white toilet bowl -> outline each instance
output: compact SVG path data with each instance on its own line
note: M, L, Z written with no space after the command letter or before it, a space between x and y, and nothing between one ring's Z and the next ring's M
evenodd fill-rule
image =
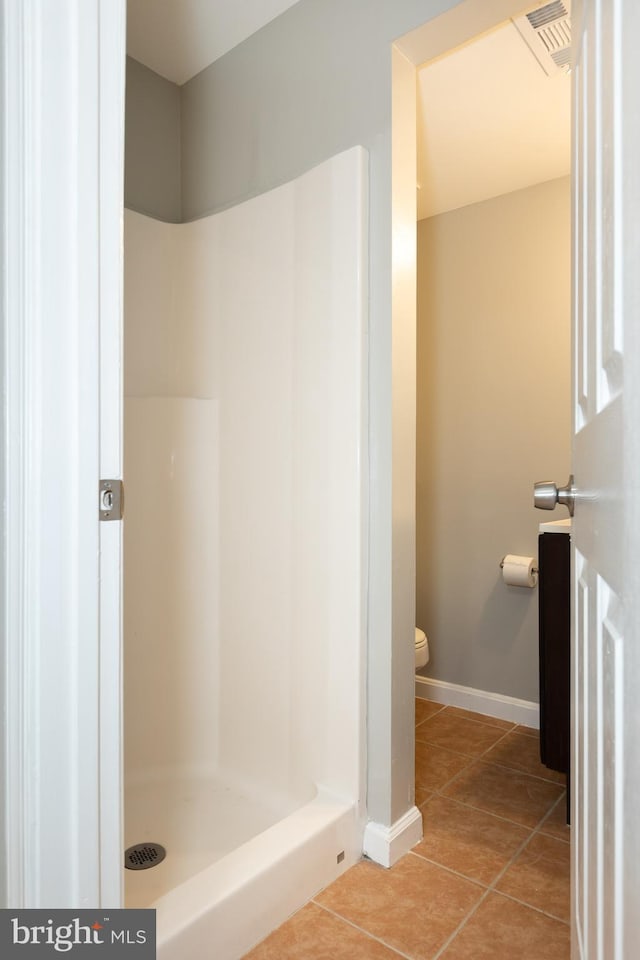
M423 631L416 627L415 630L415 669L417 670L427 665L429 661L429 650L427 637Z

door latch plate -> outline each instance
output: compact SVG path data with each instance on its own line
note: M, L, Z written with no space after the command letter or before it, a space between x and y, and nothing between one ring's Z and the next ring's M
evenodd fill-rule
M124 490L122 480L112 479L100 480L99 489L99 517L100 521L104 521L121 520L123 515L124 501Z

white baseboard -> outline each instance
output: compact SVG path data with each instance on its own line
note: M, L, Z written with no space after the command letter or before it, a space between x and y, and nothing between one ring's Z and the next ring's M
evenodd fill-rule
M502 695L416 675L415 680L415 694L417 698L430 700L447 705L455 706L497 718L539 729L539 704Z
M406 814L389 827L372 821L368 822L365 828L364 836L363 851L366 856L385 867L390 867L422 839L423 834L422 821L422 816L418 808L413 806Z

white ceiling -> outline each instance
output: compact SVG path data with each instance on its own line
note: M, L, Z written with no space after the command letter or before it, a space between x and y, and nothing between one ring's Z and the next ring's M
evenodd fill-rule
M547 76L512 24L508 22L459 49L422 67L419 72L418 105L418 215L419 219L565 175L570 172L570 151L571 81L568 75Z
M127 51L134 58L165 78L181 85L294 4L298 0L127 0Z

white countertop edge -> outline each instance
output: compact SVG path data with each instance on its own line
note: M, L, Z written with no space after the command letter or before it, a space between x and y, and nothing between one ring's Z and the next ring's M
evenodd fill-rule
M570 533L572 526L572 519L569 517L559 520L542 522L539 525L539 533Z

